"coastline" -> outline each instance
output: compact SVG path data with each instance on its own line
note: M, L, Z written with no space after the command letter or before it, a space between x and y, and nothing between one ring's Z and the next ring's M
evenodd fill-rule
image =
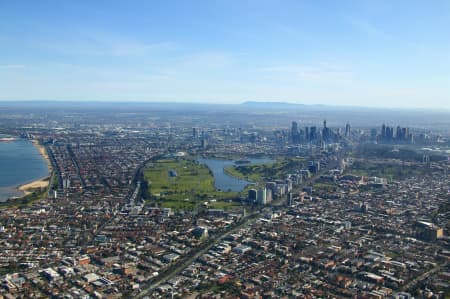
M18 186L16 189L23 192L25 196L32 193L34 189L46 188L49 186L50 182L51 175L52 169L50 160L47 152L45 146L41 145L38 140L32 140L32 144L37 148L41 156L43 157L47 164L49 175L38 179Z
M40 154L44 159L46 161L48 168L50 174L52 170L52 169L50 160L46 149L45 146L41 145L38 140L32 140L33 145L37 148Z

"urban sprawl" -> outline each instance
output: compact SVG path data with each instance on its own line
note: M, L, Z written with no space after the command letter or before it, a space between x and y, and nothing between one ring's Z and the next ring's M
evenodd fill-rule
M189 115L181 111L161 115L155 112L124 113L101 111L80 112L77 107L48 114L43 109L33 113L0 111L0 133L19 138L36 140L44 148L51 166L48 187L30 190L30 194L1 203L0 218L0 298L403 298L449 298L450 294L450 222L450 163L449 159L450 131L379 122L366 125L353 125L351 120L330 124L323 120L308 121L266 114L234 114L229 122L201 110ZM199 162L200 158L236 161L223 170L228 176L249 182L242 190L218 190L212 186L212 171ZM234 112L225 111L221 117L225 119ZM276 117L281 118L278 122L262 120ZM251 163L253 158L263 158L263 162Z

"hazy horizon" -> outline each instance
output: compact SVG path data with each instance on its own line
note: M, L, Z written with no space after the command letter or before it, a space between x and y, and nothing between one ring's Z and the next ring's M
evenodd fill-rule
M344 109L370 109L381 110L424 111L450 113L450 108L446 107L410 107L392 106L388 107L356 105L347 105L337 103L333 104L311 103L307 104L299 102L278 101L276 100L271 101L261 100L247 100L239 102L220 102L198 101L181 101L171 100L167 101L149 100L99 100L95 99L73 100L49 99L12 100L4 99L0 99L0 104L37 104L42 103L75 104L121 104L128 105L132 104L165 105L175 105L220 106L251 106L256 105L259 107L272 107L277 106L283 108L306 108L310 107L332 109L334 108L339 110Z

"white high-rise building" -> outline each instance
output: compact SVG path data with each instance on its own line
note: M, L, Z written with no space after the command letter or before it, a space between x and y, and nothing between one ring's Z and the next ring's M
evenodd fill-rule
M262 188L258 190L257 199L258 204L265 205L267 204L267 190L266 188Z

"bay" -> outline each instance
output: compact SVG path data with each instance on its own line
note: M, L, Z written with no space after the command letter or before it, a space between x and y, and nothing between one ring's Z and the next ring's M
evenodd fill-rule
M23 195L23 192L16 190L17 186L48 176L49 172L47 164L44 158L40 154L37 148L29 140L17 139L18 140L4 142L0 142L0 201L4 201L9 198Z

